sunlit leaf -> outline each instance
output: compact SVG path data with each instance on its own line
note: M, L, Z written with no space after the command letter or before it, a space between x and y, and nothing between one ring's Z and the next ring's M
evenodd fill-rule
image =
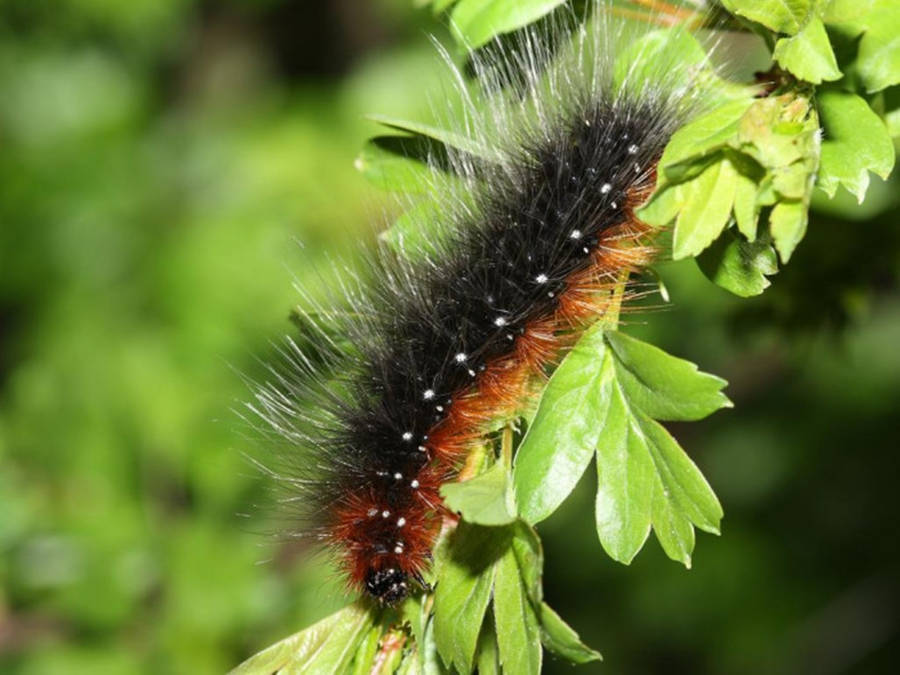
M458 41L470 48L476 48L485 44L498 35L519 29L537 20L565 2L565 0L459 0L451 12L451 28Z
M275 644L252 657L231 671L230 675L270 675L283 669L289 672L344 672L348 670L359 646L375 623L375 614L366 603L356 603L343 609L315 624Z
M818 84L825 80L835 80L840 78L841 74L824 25L818 17L812 17L799 33L793 36L779 39L775 46L773 57L781 66L802 80Z
M821 166L817 184L830 196L834 196L838 185L842 185L862 202L869 183L869 170L886 179L893 168L895 159L894 147L884 122L876 115L862 98L851 93L839 91L823 91L817 96L825 137L822 144Z

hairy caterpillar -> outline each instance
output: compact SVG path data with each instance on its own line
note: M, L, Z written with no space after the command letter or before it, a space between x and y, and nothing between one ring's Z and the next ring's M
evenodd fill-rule
M589 22L526 31L514 45L497 45L472 61L483 94L479 100L460 85L467 109L456 127L477 146L490 149L481 156L448 147L448 157L431 162L431 199L441 211L433 241L401 256L385 247L373 254L369 271L346 291L348 309L317 309L306 316L315 328L316 345L302 347L291 341L283 351L284 365L272 368L272 380L259 388L251 408L288 447L266 470L284 486L299 535L315 537L333 551L353 587L390 606L407 596L414 581L425 587L424 574L445 513L439 493L440 484L456 479L470 448L484 440L496 420L514 417L536 394L538 382L586 327L621 300L621 290L629 275L649 265L655 254L650 230L634 214L655 186L655 166L671 134L696 107L702 89L677 62L667 63L654 72L621 64L615 57L630 37L612 26L602 4ZM323 381L322 369L335 376Z

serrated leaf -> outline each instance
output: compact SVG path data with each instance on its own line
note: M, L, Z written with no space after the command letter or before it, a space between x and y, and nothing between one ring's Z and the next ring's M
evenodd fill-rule
M535 609L528 597L522 583L518 562L511 548L497 563L494 585L494 598L493 605L500 661L504 672L537 675L540 671L542 654L539 627Z
M773 207L769 217L769 228L777 250L783 263L787 263L796 247L806 233L808 214L808 207L801 202L780 202Z
M778 39L772 56L782 67L801 79L818 85L824 80L836 80L842 76L823 23L818 17L812 17L804 27L792 37Z
M725 381L698 371L694 365L667 355L653 347L612 331L604 333L600 323L585 333L560 368L568 366L563 378L548 384L532 429L540 428L540 432L525 438L517 453L514 477L522 517L532 523L548 517L570 492L586 467L585 453L596 446L599 481L596 508L598 535L605 550L615 559L628 563L644 544L656 512L669 538L665 544L669 552L676 551L673 542L680 542L676 558L687 563L685 537L673 538L672 532L683 532L678 516L687 519L688 527L695 525L712 532L717 528L722 509L698 470L671 438L650 416L657 415L666 419L696 419L730 403L721 391ZM580 427L571 434L570 415ZM567 399L565 392L577 392ZM673 443L680 457L674 456Z
M868 92L875 92L900 82L900 12L896 0L875 0L873 8L860 19L867 28L860 41L857 55L858 73Z
M721 378L698 370L697 366L689 361L671 356L659 348L617 331L607 331L604 338L613 351L616 381L622 388L630 404L655 419L667 421L691 421L701 419L724 407L732 407L731 401L721 392L727 383Z
M804 24L812 8L813 0L721 0L723 6L731 12L761 24L776 32L792 35L798 32Z
M608 404L603 398L603 381L614 376L612 363L602 358L605 352L601 324L590 328L565 358L550 379L542 394L536 415L517 451L514 468L514 484L519 513L527 522L536 523L549 516L570 493L584 472L593 454L600 431L597 421Z
M451 14L451 29L457 41L469 48L476 48L485 44L498 35L519 29L537 20L565 2L565 0L459 0Z
M453 511L459 512L466 521L475 524L490 526L506 525L516 520L516 509L514 495L506 467L500 462L496 462L491 468L472 479L462 482L444 484L440 490L446 506Z
M686 185L683 203L675 224L672 255L676 260L697 255L717 238L729 221L733 205L737 181L737 173L727 159L711 164L696 178Z
M495 571L495 562L504 555L509 546L510 534L506 528L490 528L467 524L463 520L451 536L447 549L449 553L443 565L434 596L434 633L437 650L445 665L467 673L472 670L479 633L491 596Z
M869 184L868 170L886 178L894 166L895 156L893 144L885 124L860 96L842 91L822 91L817 99L825 136L822 146L818 185L832 198L838 186L842 185L862 202Z
M676 511L694 525L709 533L719 534L719 526L723 513L717 498L700 471L680 446L664 427L647 416L642 412L638 412L635 416L642 430L655 465L664 497L676 507ZM654 531L658 528L654 517Z
M599 652L588 647L582 643L578 634L559 617L556 612L545 603L542 603L540 612L541 632L541 640L545 648L575 664L582 664L594 661L602 661L602 656Z
M717 285L741 297L749 297L760 294L771 284L766 276L774 274L778 271L776 254L770 243L761 240L749 243L729 230L697 258L697 264L706 276Z
M359 601L339 611L311 626L281 641L250 658L231 671L229 675L268 675L283 670L287 672L346 672L361 642L375 623L375 617L371 608Z

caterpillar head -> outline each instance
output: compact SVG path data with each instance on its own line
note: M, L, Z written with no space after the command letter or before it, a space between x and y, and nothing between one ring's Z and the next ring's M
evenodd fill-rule
M391 567L386 569L369 568L365 577L365 590L385 606L392 606L402 601L409 593L408 575L400 569Z

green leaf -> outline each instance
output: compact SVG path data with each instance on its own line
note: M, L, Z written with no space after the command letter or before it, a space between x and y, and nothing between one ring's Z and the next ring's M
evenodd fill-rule
M657 191L648 204L638 211L638 217L652 225L663 226L675 219L672 249L673 259L696 256L717 239L733 215L741 232L751 241L756 239L759 211L762 206L776 206L774 240L783 260L788 258L805 231L806 215L819 158L818 118L808 99L796 92L753 101L749 104L734 102L698 119L675 134L663 154Z
M466 674L472 670L478 636L491 596L495 571L495 561L504 555L509 545L510 533L504 528L491 528L471 525L463 521L451 535L447 546L448 556L443 565L439 582L436 587L434 601L434 633L437 649L444 663Z
M716 239L729 222L734 200L737 183L737 173L728 160L723 160L710 165L695 179L688 184L685 191L683 203L675 224L672 255L676 260L697 255Z
M420 192L427 190L433 181L433 172L428 163L430 157L436 163L446 159L446 149L444 145L424 136L380 136L368 140L355 161L355 167L373 184L382 189L393 191Z
M647 358L653 366L639 370L633 379L649 390L658 382L661 391L653 397L633 396L634 384L624 385L621 376L608 385L610 405L605 418L601 420L603 430L597 449L598 486L596 513L598 535L605 550L613 559L628 564L641 548L652 526L668 556L689 565L694 541L692 523L710 532L717 532L722 512L714 494L696 467L667 432L647 414L658 408L679 411L679 402L674 400L662 404L664 395L676 397L693 390L703 392L702 397L710 399L706 407L731 405L719 391L724 384L722 380L697 371L693 364L656 352ZM613 353L612 341L616 341L619 351L634 359L657 348L610 331L607 336ZM676 375L672 377L658 369L668 362ZM617 374L628 372L628 365L617 367ZM647 381L641 382L640 375L647 375Z
M733 403L721 392L727 383L722 378L699 371L696 365L686 360L674 357L654 346L617 331L607 331L604 337L612 351L617 383L623 390L629 403L655 419L669 421L691 421L701 419L724 407L731 407Z
M733 139L738 130L739 123L754 100L748 98L730 102L700 116L677 131L669 141L659 163L663 170L663 178L660 184L681 182L688 175L696 175L700 170L689 170L689 165L696 165L698 161L710 156L714 156ZM700 162L701 169L709 162Z
M504 672L536 675L540 672L542 652L538 622L534 607L527 596L520 577L520 571L516 556L511 547L497 563L494 585L494 618L496 626L500 660Z
M588 330L565 359L546 389L532 426L517 452L514 479L521 517L535 523L549 516L573 489L589 461L591 449L595 448L599 480L596 507L598 535L605 550L616 560L628 563L642 546L651 527L663 529L664 546L669 554L688 565L693 539L692 525L712 532L717 529L722 510L699 471L654 418L685 420L697 419L731 403L721 392L725 381L698 371L693 364L670 356L656 348L615 332L605 332L600 323ZM682 520L691 531L688 538Z
M534 530L521 521L502 527L480 527L462 521L438 554L442 557L446 556L435 594L434 610L436 647L445 664L461 672L471 672L474 659L490 672L493 659L479 650L492 648L491 637L495 635L498 658L506 672L536 673L540 670L541 653L537 613L541 600L540 582L543 562L540 542ZM486 606L492 597L496 633L492 632L491 617L486 614Z
M363 603L358 602L339 611L311 626L275 644L252 657L231 671L230 675L270 675L283 669L289 672L325 673L334 672L347 672L359 645L376 622L372 609Z
M553 374L543 392L536 415L517 451L514 468L515 493L520 515L529 523L537 523L549 516L570 493L584 472L593 454L600 431L598 420L608 404L603 398L603 381L615 376L611 362L603 359L605 351L601 324L596 324L582 337Z
M670 73L671 78L665 83L673 88L689 85L696 82L698 78L697 66L708 64L708 54L693 35L686 29L679 27L668 29L654 30L633 41L616 56L613 72L613 81L615 90L645 87L647 82L658 82L660 63L677 64L675 71Z
M862 202L869 184L868 170L886 178L893 168L895 157L894 147L885 124L858 95L842 91L822 91L817 98L825 136L822 146L820 171L817 184L832 198L838 186L842 185Z
M533 528L523 521L519 520L513 527L512 549L519 567L520 573L525 590L534 606L539 606L543 599L543 593L541 580L543 568L543 552L540 540Z
M808 98L794 93L757 100L749 107L740 121L737 139L731 142L734 148L749 155L763 167L769 170L780 167L786 167L796 162L815 158L818 151L818 120Z
M856 21L870 11L875 0L825 0L821 3L820 10L823 22L831 24L838 24Z
M368 675L372 668L378 649L379 642L384 632L382 626L376 624L368 633L362 641L353 660L352 671L352 675Z
M575 631L563 621L550 606L542 602L540 611L541 631L541 641L546 648L561 657L575 664L581 664L602 660L601 654L583 644Z
M761 24L776 32L792 35L798 32L805 23L813 5L813 0L721 0L723 6L734 14L741 16Z
M496 153L492 152L491 149L463 135L453 131L418 122L404 120L379 114L371 114L366 116L370 120L390 128L406 132L410 134L427 137L447 147L456 149L484 159L491 159L496 157Z
M741 297L749 297L760 294L771 284L765 276L774 274L778 271L776 254L770 243L764 241L748 242L736 235L728 229L717 241L697 258L698 266L709 279L719 286Z
M758 225L759 209L757 202L758 187L755 180L739 172L736 179L734 209L735 220L739 231L751 242L756 239Z
M861 20L867 28L860 41L857 56L859 75L868 92L875 92L900 82L900 11L895 0L875 0L872 10L864 15Z
M806 233L808 214L808 206L800 202L780 202L774 206L770 214L769 221L770 230L776 248L783 263L787 263L796 247Z
M818 85L824 80L836 80L842 76L823 23L818 17L813 17L798 34L792 37L779 39L774 47L773 57L782 67L801 79Z
M480 47L498 35L519 29L537 20L565 2L565 0L459 0L451 14L451 29L457 41L469 48Z
M482 628L477 647L477 667L479 675L501 675L501 669L499 651L497 641L497 637L491 617L487 615Z
M399 215L391 226L379 234L379 238L384 241L396 252L408 260L414 260L430 255L438 254L440 244L446 234L441 227L443 223L439 206L431 199L423 199Z
M651 498L656 482L655 469L641 437L630 424L630 413L620 389L609 383L608 397L610 402L605 417L598 420L603 432L597 447L596 460L598 483L595 505L595 518L597 531L602 547L616 561L628 564L641 549L650 533L652 522Z
M513 522L516 518L516 510L514 496L506 467L500 462L496 462L491 468L472 479L462 482L444 484L440 491L446 506L453 511L459 512L466 521L475 524L490 526L505 525Z

